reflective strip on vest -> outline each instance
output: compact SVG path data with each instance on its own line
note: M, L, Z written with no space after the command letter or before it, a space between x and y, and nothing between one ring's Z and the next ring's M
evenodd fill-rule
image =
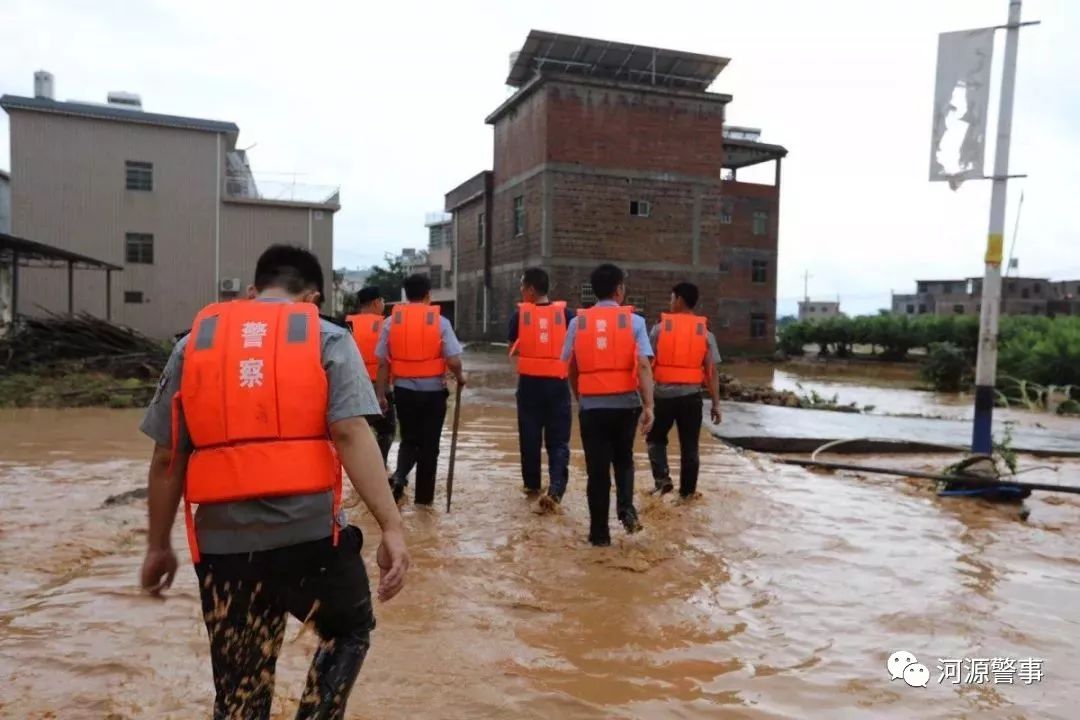
M654 376L657 383L671 384L702 385L705 380L705 363L708 351L707 330L705 318L688 314L665 314L661 315L660 330L655 351Z
M357 314L348 316L346 320L350 326L353 337L356 342L369 377L373 382L377 379L378 363L376 351L384 320L382 316L374 314Z
M446 373L446 364L442 355L441 311L438 305L409 303L394 307L390 320L389 353L392 374L398 378L417 378L440 377Z
M565 303L561 301L542 306L529 303L519 303L518 341L515 345L519 356L517 368L520 375L564 379L568 376L568 363L562 361L561 357L567 331L565 319Z
M610 307L594 307L578 312L574 344L574 355L579 371L578 390L581 395L603 395L633 392L638 389L637 366L637 350L632 321L632 308L628 306Z

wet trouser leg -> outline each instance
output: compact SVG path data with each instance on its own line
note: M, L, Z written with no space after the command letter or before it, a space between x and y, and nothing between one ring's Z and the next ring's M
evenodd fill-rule
M614 445L610 426L611 410L580 410L579 417L580 432L586 461L587 481L586 489L590 516L589 541L595 544L610 542L609 518L611 478L611 466L614 449Z
M539 378L520 377L516 394L521 473L525 489L539 491L541 487L541 454L542 438L545 416L545 406L542 383Z
M369 647L371 631L375 625L368 580L360 551L363 540L360 530L352 525L342 531L336 548L329 538L261 552L229 554L204 554L196 568L205 620L209 635L216 693L214 720L239 719L263 720L269 716L274 684L274 671L288 613L313 624L322 641L313 661L297 718L342 719L348 697Z
M565 492L568 482L570 451L569 443L572 425L572 416L569 385L564 381L554 380L548 384L546 395L546 404L544 435L549 467L549 487L548 494L560 500Z
M434 500L436 474L442 431L447 410L448 390L444 390L416 393L423 396L419 401L420 410L418 439L419 443L416 470L415 503L422 505L431 505Z
M396 435L396 414L394 400L392 393L387 393L388 408L386 413L368 417L369 424L372 428L377 440L385 466L387 462L389 453Z
M681 496L688 497L696 492L700 463L699 451L700 433L703 416L703 402L699 393L678 399L679 405L676 417L681 451L680 483L679 490Z
M399 387L395 389L395 405L401 436L399 446L396 466L393 476L393 482L403 488L407 485L409 475L415 466L419 455L420 439L420 432L423 411L420 405L421 392Z
M656 398L654 423L646 439L651 469L656 488L660 489L665 483L670 482L670 471L668 459L668 439L671 428L676 421L676 411L675 400L668 398Z
M614 476L616 489L616 506L617 516L624 521L629 512L636 518L636 511L633 505L634 483L634 463L633 454L641 408L613 411L619 414L612 419Z

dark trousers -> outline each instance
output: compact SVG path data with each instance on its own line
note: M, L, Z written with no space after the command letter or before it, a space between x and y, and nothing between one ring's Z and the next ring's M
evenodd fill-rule
M580 432L585 454L587 473L587 493L590 516L590 542L610 541L609 523L610 493L613 469L616 492L616 515L621 519L629 512L633 512L634 473L633 450L641 408L626 409L598 409L581 411L579 415Z
M392 393L388 392L386 396L388 404L388 410L383 414L366 417L376 437L385 466L387 464L388 456L397 432L397 421L394 398Z
M570 391L567 381L552 378L520 377L516 396L522 478L526 489L539 490L541 486L541 445L546 446L549 474L549 494L561 500L567 486L570 451L569 443L572 423Z
M670 479L668 459L668 436L673 425L677 426L681 454L680 463L679 493L684 497L692 495L696 490L700 464L699 451L699 437L703 414L703 404L700 393L674 398L655 398L655 421L647 437L648 451L653 477L658 489Z
M395 482L403 484L407 482L407 476L415 464L416 474L415 503L427 505L433 504L434 498L437 463L440 447L440 439L447 409L448 391L444 389L436 391L417 391L399 387L395 391L395 399L401 432L401 441L395 473Z
M363 541L361 531L353 525L341 531L337 548L333 546L330 538L259 552L228 554L204 554L196 567L204 617L209 636L215 688L214 720L266 720L270 715L277 657L283 641L288 615L312 623L321 640L311 665L296 718L343 719L348 696L370 646L370 633L375 625L368 579L360 552Z

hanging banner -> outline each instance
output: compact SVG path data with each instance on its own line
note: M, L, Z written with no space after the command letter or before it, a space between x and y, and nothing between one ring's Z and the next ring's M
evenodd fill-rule
M994 29L982 29L940 33L939 38L933 116L930 174L930 181L947 181L952 189L957 189L964 180L984 177L984 162L991 65L993 51Z

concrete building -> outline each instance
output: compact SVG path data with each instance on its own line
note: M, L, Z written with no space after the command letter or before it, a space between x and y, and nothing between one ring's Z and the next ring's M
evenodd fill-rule
M447 194L445 209L453 214L457 251L458 332L466 339L505 340L507 318L516 306L521 271L532 264L546 268L553 279L553 297L566 299L573 308L594 303L587 275L599 262L614 261L628 271L628 300L652 322L667 305L671 286L685 280L697 283L703 292L699 310L707 315L721 345L730 351L769 352L774 344L780 164L786 149L760 142L760 130L724 126L726 107L732 96L706 91L728 62L725 58L533 31L512 58L507 84L517 90L485 119L494 129L493 170L477 174ZM770 185L740 181L736 174L744 167L774 161Z
M4 171L0 170L0 233L5 233L9 234L11 231L11 197L10 174Z
M444 312L450 309L453 318L453 306L456 300L455 273L455 259L452 215L442 212L436 212L427 214L425 225L428 230L427 270L432 282L432 300L443 307Z
M323 262L327 295L332 299L333 214L340 208L337 188L296 187L255 179L244 152L236 148L239 129L234 123L145 112L138 96L111 92L107 104L54 100L51 74L37 73L34 97L3 95L0 105L10 117L12 234L119 265L125 270L112 275L112 294L121 300L113 309L113 320L163 339L189 327L194 316L206 303L239 296L252 280L255 259L271 243L290 243L310 248ZM20 307L30 312L36 304L57 312L66 309L66 279L55 273L29 270L19 276ZM104 273L76 271L78 310L104 317Z
M908 295L892 295L892 313L902 315L934 314L939 315L980 315L983 278L973 277L963 280L919 280L916 284L917 293ZM1072 298L1068 296L1070 287L1080 294L1080 281L1063 281L1053 282L1045 278L1017 277L1003 277L1001 315L1029 315L1072 314Z
M817 301L805 300L798 303L798 317L799 321L813 320L821 320L829 318L841 316L839 301Z

